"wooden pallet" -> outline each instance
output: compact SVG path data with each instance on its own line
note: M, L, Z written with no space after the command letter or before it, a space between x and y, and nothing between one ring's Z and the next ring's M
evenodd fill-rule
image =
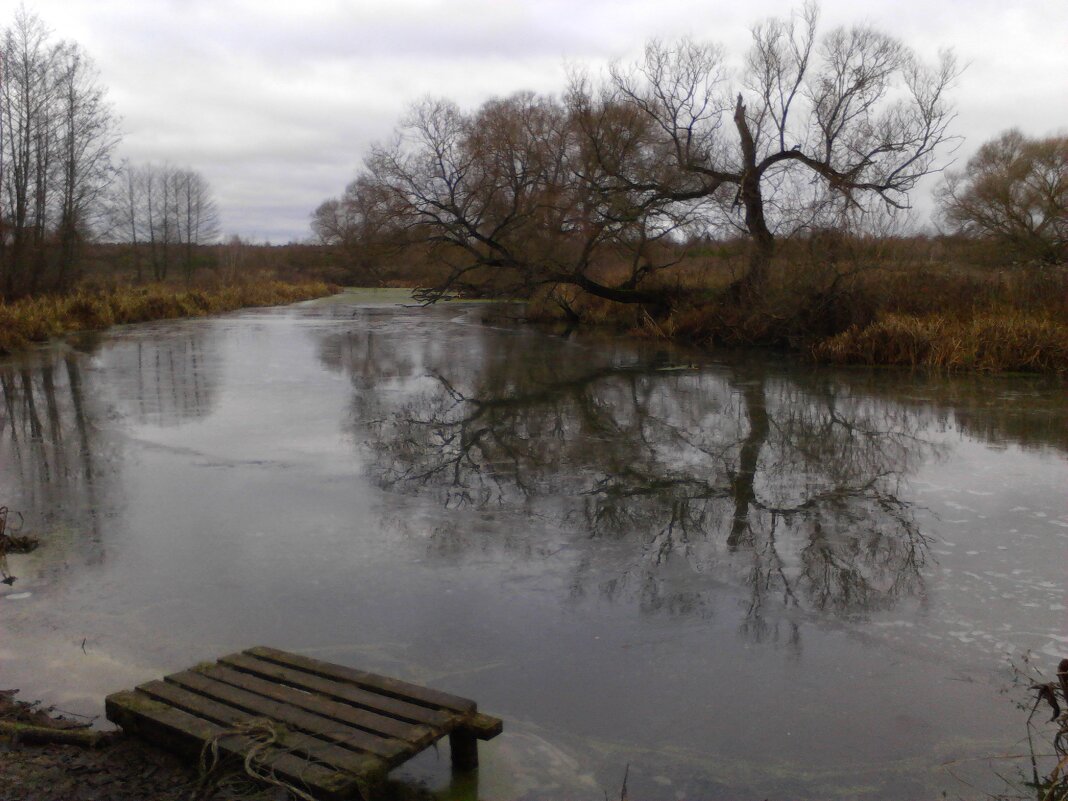
M215 743L222 754L244 758L254 748L257 765L318 798L336 801L370 795L387 773L448 734L454 768L469 769L477 766L477 741L490 739L502 732L502 720L479 713L474 701L399 680L266 647L254 647L139 686L134 690L115 693L106 698L106 717L129 733L190 756L200 756L207 743ZM267 720L279 735L267 749L250 735L250 723Z

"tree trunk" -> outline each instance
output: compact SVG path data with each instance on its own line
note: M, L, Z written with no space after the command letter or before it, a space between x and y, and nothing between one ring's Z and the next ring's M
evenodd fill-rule
M748 420L749 430L740 447L737 472L732 478L732 492L734 503L734 513L730 532L727 539L727 546L732 549L751 541L752 530L749 516L756 498L756 477L759 466L760 455L770 432L770 420L768 415L763 375L756 381L751 375L736 375L742 388L741 394Z
M740 93L737 99L734 120L739 135L743 161L743 169L736 202L741 204L745 213L745 223L750 239L748 268L746 274L732 286L732 293L740 300L752 300L760 297L766 289L775 245L774 237L767 225L760 182L762 174L756 167L756 146L745 115L745 107Z

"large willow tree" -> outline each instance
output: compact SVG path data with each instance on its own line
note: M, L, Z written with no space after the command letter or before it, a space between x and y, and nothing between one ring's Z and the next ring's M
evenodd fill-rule
M685 40L672 44L650 42L642 60L628 68L616 67L600 95L600 104L622 103L634 108L653 133L646 146L657 154L655 171L632 170L609 162L607 168L624 188L683 201L711 200L709 224L734 227L750 239L749 269L738 285L744 294L758 293L765 285L778 236L803 228L833 225L851 210L865 210L880 204L895 210L909 206L909 195L921 178L937 170L936 151L951 138L947 129L955 116L945 94L958 73L952 53L943 51L936 65L925 64L905 44L869 26L837 28L819 37L817 6L809 4L789 19L771 19L752 28L752 44L740 73L732 73L719 46Z
M428 247L448 270L429 297L471 287L513 292L545 285L569 285L610 300L666 307L672 303L671 283L655 277L679 260L677 242L693 234L728 229L743 233L751 243L747 270L734 287L743 298L763 292L778 237L803 228L832 225L849 213L879 205L902 209L919 180L936 169L936 150L946 142L953 114L945 95L958 70L947 52L931 67L894 38L868 27L839 28L819 37L816 7L808 5L791 18L769 20L753 28L753 42L741 70L731 70L724 52L716 45L685 40L674 43L650 42L637 64L614 66L601 82L577 73L562 99L521 93L466 112L445 99L415 105L389 143L376 147L344 197L321 205L313 224L326 241L347 241L365 231Z

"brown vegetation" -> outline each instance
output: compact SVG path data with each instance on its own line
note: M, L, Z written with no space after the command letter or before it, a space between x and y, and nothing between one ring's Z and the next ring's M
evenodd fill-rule
M0 352L9 352L33 342L41 342L70 332L105 329L112 325L170 318L200 316L244 307L278 305L331 294L335 289L323 282L292 284L275 281L261 281L220 286L212 289L177 289L163 284L95 291L83 290L70 295L27 298L10 303L0 303Z
M888 314L867 326L855 326L842 333L814 345L811 351L817 360L833 363L848 363L874 365L896 365L955 370L1062 372L1068 371L1068 323L1026 316L1011 317L983 314L966 321L949 319L941 316L921 317Z
M280 796L255 791L246 784L232 792L226 787L203 787L196 769L168 753L138 740L118 733L85 728L87 721L74 721L51 708L19 701L14 697L18 690L0 690L0 790L0 797L7 801L188 801L192 798L217 801L240 799L250 801Z
M689 300L657 320L642 309L614 304L568 288L554 287L536 293L528 305L528 314L535 320L562 320L614 326L651 336L681 338L702 345L770 346L795 351L825 363L909 366L944 370L1068 372L1068 267L1032 264L998 268L974 258L974 243L964 239L893 238L869 239L823 236L786 242L770 271L766 290L761 297L741 304L727 291L746 253L743 242L692 247L669 277L678 297Z
M985 238L1010 259L1036 260L1054 263L1068 258L1068 136L1062 135L1039 139L1026 138L1019 130L1012 129L984 144L969 161L965 170L949 172L942 184L939 196L943 219L952 229L967 235Z

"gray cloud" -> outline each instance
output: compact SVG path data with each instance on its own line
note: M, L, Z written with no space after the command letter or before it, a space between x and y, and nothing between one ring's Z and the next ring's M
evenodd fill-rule
M269 0L39 0L31 6L59 37L80 41L97 63L126 133L120 154L133 160L186 164L204 173L217 193L225 232L280 242L308 237L308 215L321 200L341 192L372 142L387 136L407 104L427 94L448 96L467 106L520 89L557 92L565 83L564 60L600 68L614 58L635 56L647 38L685 36L720 41L738 55L746 48L749 26L766 16L787 14L797 4L774 0L732 5L693 0L665 3L652 0L515 0L508 2L485 0ZM904 0L894 3L831 1L823 3L823 27L867 22L893 33L927 56L948 45L969 65L954 95L960 108L957 131L968 138L956 157L964 159L985 139L1013 125L1040 135L1068 125L1063 109L1068 93L1068 60L1062 34L1068 27L1068 5L1061 0L1033 0L1009 4L987 0ZM1 3L5 25L14 15L15 3Z

